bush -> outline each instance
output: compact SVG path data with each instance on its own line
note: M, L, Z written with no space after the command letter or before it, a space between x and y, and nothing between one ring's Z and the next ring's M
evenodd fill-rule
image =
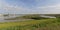
M28 15L22 16L22 18L29 19L39 20L42 19L47 19L49 18L41 17L39 16L41 15L35 14L33 15Z
M57 18L57 21L60 22L60 18Z

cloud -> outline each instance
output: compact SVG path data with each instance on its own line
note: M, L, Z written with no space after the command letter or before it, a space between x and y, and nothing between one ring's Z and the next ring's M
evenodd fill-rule
M1 7L3 10L26 10L27 8L22 7L15 5L17 6L6 4L8 3L4 3Z
M6 7L5 5L1 8L4 10L26 10L27 8L20 7L16 6L7 5Z
M35 8L37 9L43 12L41 12L41 13L45 14L43 13L50 14L59 14L60 12L60 4L56 4L56 5L44 6L40 7L42 6Z
M29 8L26 7L22 7L22 6L17 6L18 5L14 6L14 5L11 5L5 2L2 2L0 3L0 10L2 10L3 11L2 13L4 12L5 13L7 12L7 13L12 13L12 14L18 12L20 13L21 11L23 11L23 10L30 10ZM3 10L4 10L4 11ZM0 13L1 13L1 12Z
M42 14L43 13L44 14L44 13L48 13L49 14L50 13L50 14L54 14L54 13L60 13L60 4L59 3L55 4L56 2L59 2L57 0L26 0L26 1L22 0L21 2L20 1L15 1L13 0L13 1L11 0L11 1L5 2L6 1L0 0L0 10L3 10L4 13L7 12L8 13L9 12L9 13L28 13L29 14L29 13L41 13ZM8 3L8 2L10 2ZM52 3L52 2L54 2ZM11 2L12 1L12 2ZM1 12L0 12L1 13Z

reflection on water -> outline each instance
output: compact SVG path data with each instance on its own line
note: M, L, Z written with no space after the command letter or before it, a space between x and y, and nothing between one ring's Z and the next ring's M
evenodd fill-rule
M8 16L0 16L0 22L12 22L21 21L30 20L32 19L25 19L13 20L5 20L3 19L13 18L21 16L24 16L22 15L10 15Z
M7 17L9 16L3 17L5 16L0 16L0 22L10 22L19 21L21 20L4 20L5 18L9 19L7 18L15 18L17 16L11 16Z
M10 22L21 21L19 20L4 20L4 17L0 17L0 22Z

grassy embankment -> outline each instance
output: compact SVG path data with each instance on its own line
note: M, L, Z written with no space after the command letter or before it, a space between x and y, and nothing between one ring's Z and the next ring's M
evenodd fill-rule
M10 22L0 23L0 30L60 30L60 23L59 19L44 19L40 20L33 20L23 21L19 22L21 21L17 22Z
M26 15L28 16L24 16L21 18L32 19L36 19L34 20L23 21L15 22L10 22L0 23L0 30L60 30L60 19L59 18L55 19L49 19L48 17L48 19L40 17L38 16L40 15ZM13 20L18 19L20 19L20 17L16 17L18 18L12 18ZM10 18L10 20L11 20L11 19ZM39 21L39 19L40 19L40 20Z

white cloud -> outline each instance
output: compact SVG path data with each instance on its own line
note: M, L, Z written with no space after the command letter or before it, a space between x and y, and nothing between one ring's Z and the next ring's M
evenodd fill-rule
M10 5L7 3L6 2L0 2L0 10L5 10L6 12L10 12L10 13L15 11L16 12L17 11L18 12L18 11L22 11L22 10L31 10L29 8L24 8L25 7L17 6L18 5L14 6L14 5ZM10 11L12 11L10 12Z
M40 7L36 7L36 8L29 9L29 8L24 8L24 7L18 6L16 5L16 6L10 5L8 3L5 2L4 1L2 2L2 0L0 1L0 10L12 11L13 12L13 11L19 12L19 13L21 12L22 13L23 12L23 13L50 13L50 14L55 14L56 13L57 14L57 13L60 13L60 4L56 4L56 5L43 6L43 7L40 6ZM41 0L35 0L37 2ZM27 11L24 11L24 10L27 10ZM19 11L21 11L19 12ZM28 11L28 12L27 12Z
M50 14L48 13L53 14L60 14L60 4L55 4L57 5L45 6L41 7L37 7L38 10L43 11L43 12L40 13L46 13Z
M0 7L4 10L27 10L27 8L16 6L10 5L6 3L5 3Z

